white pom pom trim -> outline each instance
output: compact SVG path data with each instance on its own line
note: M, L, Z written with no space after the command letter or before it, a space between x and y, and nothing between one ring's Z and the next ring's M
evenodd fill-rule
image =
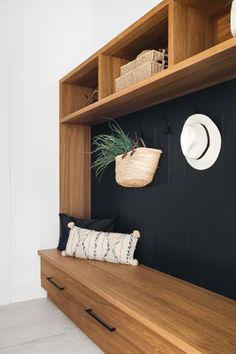
M132 259L134 260L130 261L130 264L133 266L137 266L138 264L138 260L136 259Z
M68 222L68 228L73 229L75 225L75 223L74 222L70 222L69 224Z
M138 230L134 230L132 234L133 237L138 238L140 237L140 232Z
M61 252L62 257L63 256L66 256L66 251L65 250Z

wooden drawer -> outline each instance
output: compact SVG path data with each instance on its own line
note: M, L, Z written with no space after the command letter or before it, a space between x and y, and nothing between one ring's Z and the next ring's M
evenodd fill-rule
M60 270L50 263L42 259L41 270L42 285L48 292L48 297L55 303L89 336L104 350L108 353L164 353L183 353L182 351L164 339L106 300Z
M113 354L118 353L122 353L126 354L135 353L137 354L145 352L139 350L138 348L124 338L116 331L112 332L108 331L96 321L85 313L85 307L81 304L79 302L75 303L66 297L63 293L56 288L51 287L43 278L42 280L42 286L46 289L48 294L48 298L56 305L87 335L106 353Z

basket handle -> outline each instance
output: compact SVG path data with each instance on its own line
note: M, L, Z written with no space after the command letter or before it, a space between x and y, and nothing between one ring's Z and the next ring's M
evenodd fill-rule
M135 152L135 150L139 145L139 141L142 145L142 146L146 148L146 146L142 138L140 137L135 140L133 145L131 151L130 155L132 156ZM127 156L128 152L127 152L122 155L122 159L123 159Z
M146 148L146 146L142 138L141 137L137 140L139 140L143 146L144 147Z

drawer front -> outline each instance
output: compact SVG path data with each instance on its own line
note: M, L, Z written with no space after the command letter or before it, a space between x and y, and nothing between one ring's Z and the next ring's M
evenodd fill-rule
M118 335L133 345L132 351L128 353L167 353L183 353L183 352L139 322L104 299L92 291L82 284L75 281L69 276L55 267L43 259L41 264L42 276L42 286L48 291L53 289L58 294L62 294L66 298L76 305L80 306L83 310L83 315L90 323L98 326L107 334L114 337ZM125 348L128 348L123 346L123 353Z
M81 304L73 302L64 295L62 291L52 287L47 283L45 279L42 279L42 286L46 289L48 294L48 298L60 309L64 312L64 314L68 317L106 353L111 354L128 354L133 353L138 354L145 353L140 350L131 343L121 336L118 332L114 331L112 332L108 331L96 321L92 318L86 314L84 306Z

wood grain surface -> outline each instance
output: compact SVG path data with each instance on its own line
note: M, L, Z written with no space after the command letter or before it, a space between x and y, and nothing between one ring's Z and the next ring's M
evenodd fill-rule
M235 59L236 53L236 38L233 38L208 49L169 68L143 81L100 100L92 105L84 108L60 119L62 123L72 123L90 125L98 124L105 121L104 117L110 117L115 118L172 99L231 79L236 78L236 63Z
M236 302L190 284L146 267L142 266L135 267L113 264L108 264L104 262L81 260L63 256L56 250L46 250L38 252L42 259L62 271L78 283L82 283L84 287L129 316L184 352L189 353L208 353L231 354L236 351L236 338L235 334L236 322Z

